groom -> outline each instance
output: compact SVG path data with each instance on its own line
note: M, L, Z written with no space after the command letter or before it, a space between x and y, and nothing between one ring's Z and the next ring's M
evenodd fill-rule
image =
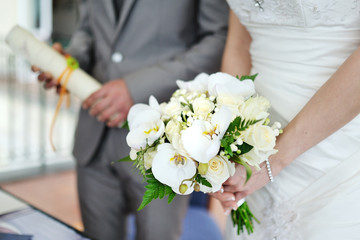
M75 138L74 153L77 163L78 189L82 216L86 233L95 239L106 240L125 239L126 227L126 216L130 213L136 213L137 239L178 239L181 234L181 224L187 208L188 196L177 196L169 206L166 199L154 201L140 212L135 212L141 202L144 191L144 184L140 175L135 172L131 163L110 163L130 154L125 139L127 131L116 127L120 122L125 120L130 107L135 103L147 103L149 96L154 95L160 102L168 100L172 93L176 88L175 79L192 79L200 72L212 73L219 70L220 62L226 36L228 11L226 1L219 0L111 0L95 1L85 0L80 3L80 23L72 37L70 45L66 50L78 60L82 68L103 84L102 88L84 101L80 113ZM47 81L46 87L51 87L51 76L40 74L38 79Z

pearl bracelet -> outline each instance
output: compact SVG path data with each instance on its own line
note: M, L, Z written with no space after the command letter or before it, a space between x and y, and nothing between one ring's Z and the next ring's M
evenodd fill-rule
M265 160L266 164L267 172L271 183L272 181L273 183L274 179L272 173L270 164L268 159Z

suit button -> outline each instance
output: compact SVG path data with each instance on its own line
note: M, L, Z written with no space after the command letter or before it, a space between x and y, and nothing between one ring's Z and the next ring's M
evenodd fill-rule
M123 59L123 55L121 53L117 52L116 52L114 53L113 53L111 58L114 63L120 63Z

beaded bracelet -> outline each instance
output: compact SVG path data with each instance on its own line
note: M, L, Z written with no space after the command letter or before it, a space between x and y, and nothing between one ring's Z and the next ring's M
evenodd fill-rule
M265 160L266 164L267 172L271 183L272 181L273 183L274 179L272 173L270 164L268 159Z

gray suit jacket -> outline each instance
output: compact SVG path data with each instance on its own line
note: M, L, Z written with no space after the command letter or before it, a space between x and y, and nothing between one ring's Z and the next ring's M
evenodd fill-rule
M67 51L78 59L81 67L102 83L119 78L125 79L135 103L142 102L147 103L150 95L154 95L159 102L167 101L176 88L175 79L187 80L191 79L200 72L214 72L219 70L220 63L227 32L228 8L226 0L123 0L123 4L120 14L120 19L116 22L112 0L86 0L81 3L79 25L73 36ZM74 154L79 164L84 165L91 159L100 143L106 126L89 115L87 111L81 110L75 137ZM130 153L124 138L128 132L123 129L113 128L109 130L117 136L114 143L114 161Z

